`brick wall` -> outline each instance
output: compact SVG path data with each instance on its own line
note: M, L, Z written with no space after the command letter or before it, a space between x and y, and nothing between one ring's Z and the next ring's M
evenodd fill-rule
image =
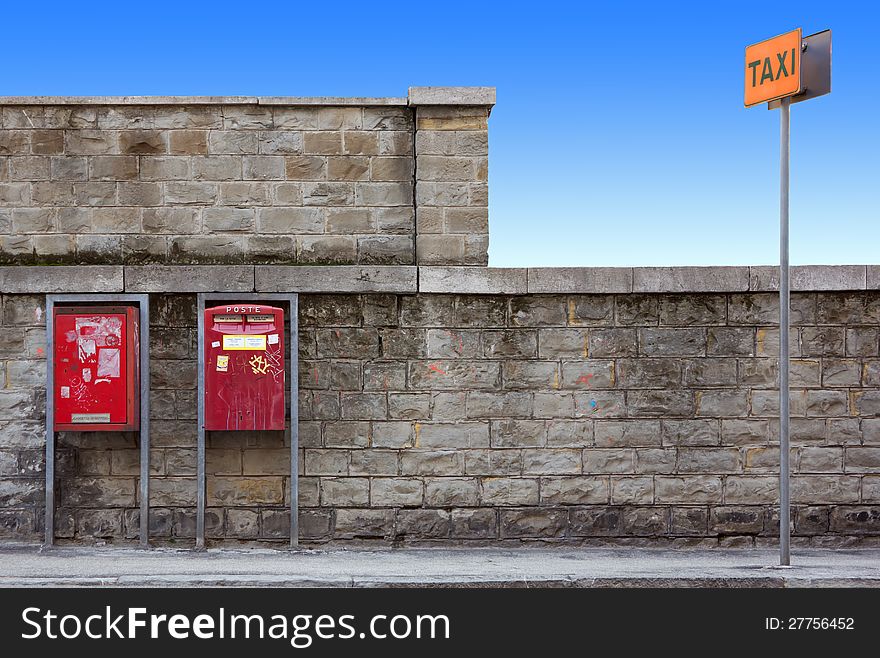
M409 99L259 99L255 98L33 99L0 98L0 264L256 264L416 264L416 212L418 204L426 207L421 223L426 234L417 251L420 263L486 265L488 260L487 121L495 90L413 89Z
M778 524L774 506L777 482L776 295L769 293L546 295L302 295L300 301L301 535L304 542L375 541L511 542L530 541L751 545L771 542ZM880 291L797 293L792 296L792 492L795 543L815 545L877 544L880 530ZM195 450L194 295L152 295L152 538L191 545L194 530ZM45 342L41 296L3 295L0 366L0 535L35 540L41 529ZM288 530L288 452L278 434L209 434L207 535L228 540L285 540ZM137 533L137 444L134 435L65 434L59 438L59 536L83 541L132 539Z

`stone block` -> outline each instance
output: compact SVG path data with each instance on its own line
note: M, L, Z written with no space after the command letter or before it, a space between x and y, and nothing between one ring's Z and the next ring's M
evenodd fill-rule
M480 494L479 480L475 478L458 478L443 477L427 479L425 483L426 490L425 497L425 505L432 507L468 507L478 505Z
M0 288L5 293L15 294L30 293L107 292L121 292L123 288L123 277L122 268L118 266L57 266L47 267L33 266L24 268L14 266L0 267Z
M709 522L709 531L714 534L724 535L729 534L737 535L750 534L757 534L763 530L764 522L764 514L762 508L746 507L712 507Z
M587 476L574 476L570 477L546 477L541 479L541 504L562 505L606 504L609 502L610 492L609 479L605 477Z
M398 475L398 452L393 450L384 450L372 449L370 450L355 450L351 452L351 459L349 471L351 475L369 475L373 476L382 475Z
M464 456L460 451L446 450L437 451L433 450L421 450L404 450L400 456L400 474L410 476L416 475L443 476L449 476L460 475L464 473Z
M611 503L616 505L621 504L653 504L653 481L652 477L638 476L640 477L611 477Z
M698 507L674 507L671 509L670 534L678 536L702 536L706 534L708 525L708 513L706 508Z
M495 102L495 87L409 87L408 102L410 106L428 106L432 105L449 106L466 106L470 105L483 106L492 106Z
M236 291L249 292L254 289L253 267L247 266L167 266L163 267L151 266L147 267L127 266L125 272L126 290L133 292L213 292L217 291L232 292Z
M501 364L497 362L484 361L448 360L436 361L413 361L409 363L409 372L408 379L411 389L444 390L462 390L466 389L487 390L499 388L501 380Z
M703 292L733 292L749 290L749 267L640 267L633 269L633 293L680 293Z
M731 325L778 325L779 313L778 295L757 293L750 294L733 294L729 296L728 311L728 320ZM815 322L815 301L813 296L793 294L791 298L791 318L792 324L797 325L809 324Z
M659 309L661 325L680 326L709 325L722 325L726 323L727 307L727 297L722 295L683 295L665 296L660 299Z
M855 476L833 475L796 475L791 478L791 499L793 503L804 504L855 503L859 502L859 478Z
M723 417L738 417L747 416L749 412L749 396L747 390L714 390L710 391L696 391L697 416Z
M218 155L224 154L235 155L257 154L258 150L258 134L253 132L230 130L223 131L210 131L208 134L208 153Z
M694 393L690 391L660 390L642 390L637 391L628 391L626 399L626 410L628 416L692 416L695 410Z
M569 294L576 293L593 294L628 293L632 292L632 268L612 268L598 267L594 268L572 267L570 268L528 268L528 290L529 294L552 293L560 293Z
M424 488L422 479L400 478L372 478L371 483L371 491L370 495L371 505L375 507L390 506L400 507L407 506L421 506L424 498Z
M218 194L218 187L215 183L193 182L169 182L164 186L165 192L165 203L168 205L212 205L216 203Z
M647 356L698 356L705 355L706 349L706 334L704 329L689 328L655 329L647 328L639 330L639 341L641 353Z
M523 475L572 475L581 474L582 468L581 451L576 449L559 449L535 448L522 451Z
M816 417L839 416L845 416L849 414L847 394L843 391L825 390L810 390L806 392L807 397L806 408L807 416Z
M589 448L583 451L583 474L592 474L629 473L634 473L634 451L630 449Z
M382 393L342 393L341 398L341 402L342 418L346 419L369 420L383 420L387 418L387 397Z
M545 445L547 432L545 423L541 421L506 419L491 422L491 447L507 448L512 447L539 447Z
M62 506L79 507L130 507L135 505L135 479L128 477L71 477L60 480L61 502ZM42 484L32 479L17 479L13 481L0 480L0 504L11 507L23 504L38 502L42 492Z
M489 392L469 392L467 396L466 409L466 418L471 419L527 417L531 416L532 404L531 394L524 392L493 393Z
M381 538L391 534L393 530L394 510L368 509L338 509L336 513L335 531L334 536L340 539L371 538Z
M369 506L369 478L363 478L345 477L343 478L321 478L320 487L321 505L327 507L346 507Z
M661 442L660 421L596 421L595 426L595 441L597 447L659 446Z
M375 235L371 236L362 236L357 239L358 262L362 264L387 265L409 265L414 262L413 243L411 236Z
M634 388L656 388L663 389L676 388L681 385L681 363L678 359L660 358L642 358L619 359L616 363L617 375L616 382L618 386L629 389Z
M416 238L416 245L417 263L421 265L444 265L451 264L464 265L464 240L462 235L432 235L418 234Z
M430 394L424 393L390 393L388 396L389 414L389 418L395 419L416 420L424 420L430 418Z
M700 420L690 419L686 420L662 420L661 425L662 445L677 446L717 446L719 442L719 421L715 419Z
M846 473L874 473L880 471L880 447L858 447L850 446L846 448ZM836 460L828 465L836 468L827 469L830 471L839 472L839 464Z
M654 507L635 507L633 508L623 508L622 515L623 534L641 537L655 537L667 534L669 530L669 514L667 510Z
M502 538L559 538L565 535L568 524L568 515L565 509L533 508L531 509L502 510L500 517L500 529Z
M864 290L866 286L866 267L854 265L808 265L804 266L792 266L790 270L790 287L792 291L829 291ZM778 291L779 285L779 268L772 266L751 266L750 271L750 289L756 291Z
M517 450L501 449L503 450L469 450L464 453L465 459L465 474L470 475L503 476L519 475L522 471L521 451Z
M468 422L464 423L415 423L415 447L431 449L485 448L489 446L489 424L481 422Z
M677 472L684 473L706 474L711 473L742 473L743 467L740 451L735 448L683 448L678 449Z
M619 536L622 531L622 507L591 506L580 508L572 508L570 514L570 534L574 536L596 537L601 536Z
M773 476L750 475L744 476L731 475L724 479L724 504L758 504L771 505L778 503L778 478Z
M269 292L282 291L292 291L304 293L338 292L367 292L412 293L416 292L416 268L403 266L346 266L324 267L319 266L305 267L256 266L256 290Z
M481 503L484 505L499 506L536 505L539 501L539 485L537 479L524 478L491 477L482 479Z
M489 539L497 536L497 512L493 509L452 509L451 514L452 527L451 532L453 538L460 539Z
M861 535L875 535L880 533L880 508L873 506L860 506L858 507L836 507L831 510L830 517L830 528L832 532Z
M716 503L722 502L722 480L719 476L707 475L697 475L681 477L661 476L655 477L655 498L657 503L677 503L681 504Z
M435 539L444 538L449 536L451 528L450 512L443 510L399 510L395 526L395 538Z
M115 133L107 131L87 129L83 130L67 130L64 134L64 150L66 154L77 155L97 155L112 154L118 152L118 146Z
M203 130L176 130L168 133L168 149L171 154L180 155L198 155L207 154L207 132Z
M419 267L419 292L442 293L488 294L524 294L527 290L527 271L522 268L503 268L433 267Z
M426 333L426 353L429 358L479 358L479 331L456 331L444 329L428 329Z

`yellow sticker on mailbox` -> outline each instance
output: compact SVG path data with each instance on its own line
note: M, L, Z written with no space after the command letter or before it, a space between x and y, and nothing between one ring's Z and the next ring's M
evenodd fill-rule
M227 372L228 368L229 356L227 355L217 355L217 365L216 370L219 372Z

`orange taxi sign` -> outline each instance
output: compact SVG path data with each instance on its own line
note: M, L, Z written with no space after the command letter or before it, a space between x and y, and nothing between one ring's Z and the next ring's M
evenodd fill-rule
M749 46L745 49L745 90L744 105L748 107L798 94L802 91L801 70L802 30L798 29Z

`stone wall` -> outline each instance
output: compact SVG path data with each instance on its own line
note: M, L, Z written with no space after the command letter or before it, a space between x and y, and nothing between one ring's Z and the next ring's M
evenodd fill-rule
M413 88L409 98L343 99L201 98L0 98L0 263L21 264L281 263L290 264L486 264L488 251L487 118L494 99L494 89ZM416 236L416 211L419 215L424 237Z
M620 270L619 274L597 271L420 269L418 294L370 291L336 295L304 290L300 300L300 497L302 542L528 542L747 545L771 543L777 531L776 500L778 458L776 370L778 306L770 270L742 268L716 272ZM792 306L792 494L795 544L875 546L880 536L880 292L866 284L863 266L859 290L827 291L806 269L796 272ZM195 500L195 295L153 293L152 303L152 540L192 545ZM0 363L0 532L4 537L36 539L41 529L45 342L41 295L5 294L2 299ZM208 433L208 537L217 540L286 540L289 452L279 434ZM132 539L137 533L137 442L134 435L68 434L60 436L58 535L79 541ZM331 289L354 289L365 280L364 271L323 284ZM300 268L265 268L279 288ZM688 291L695 281L709 281L732 290ZM569 291L540 293L527 290L560 288L562 280ZM126 276L127 286L137 286L136 267ZM506 287L507 294L481 294L481 290ZM582 285L616 292L587 294Z

